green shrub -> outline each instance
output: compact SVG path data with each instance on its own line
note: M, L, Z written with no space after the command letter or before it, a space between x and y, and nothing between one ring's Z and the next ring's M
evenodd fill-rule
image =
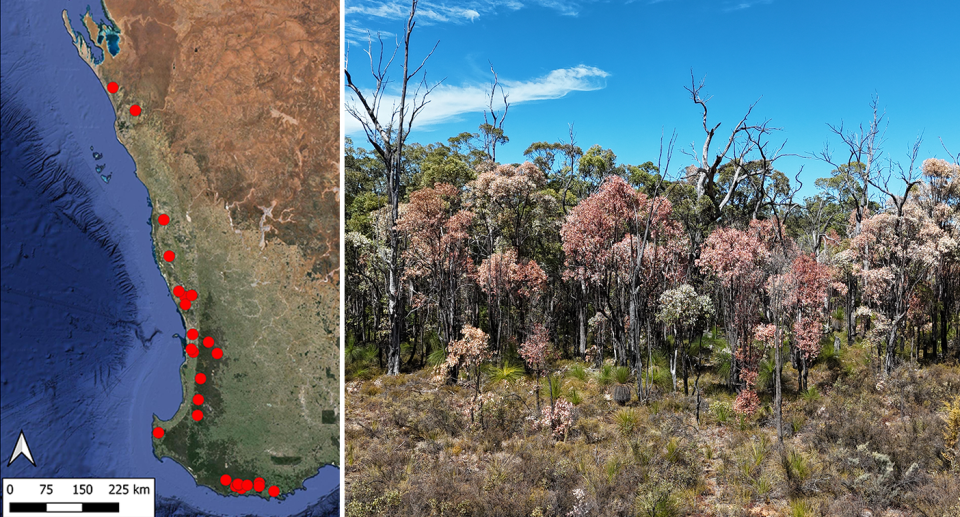
M505 361L502 367L497 367L494 365L490 365L486 368L486 372L491 382L496 383L503 381L512 382L522 377L524 372L524 367L513 365L509 361Z
M618 366L613 371L613 377L615 381L619 384L628 384L630 376L631 373L629 368L624 366Z
M811 503L804 499L796 499L790 502L790 513L791 517L808 517L814 515L814 509Z
M570 376L584 382L587 380L588 374L587 370L583 365L579 363L575 363L569 368L568 373Z
M613 419L619 431L625 436L630 434L635 431L639 421L639 416L636 410L631 408L622 408L613 414Z
M732 409L730 405L722 401L717 400L710 403L710 410L719 423L726 423L729 419L732 413Z
M802 393L801 396L803 400L809 403L813 403L819 401L821 397L820 393L816 386L809 386L807 390Z
M675 494L672 486L667 481L658 481L652 484L642 487L635 501L635 510L637 515L645 517L675 517L680 515L680 502L679 497Z
M430 366L435 367L439 366L446 361L447 354L443 347L437 347L432 349L428 357L427 361Z
M601 368L598 377L598 381L601 386L606 386L614 382L613 375L613 371L614 367L609 364L605 364L601 366Z

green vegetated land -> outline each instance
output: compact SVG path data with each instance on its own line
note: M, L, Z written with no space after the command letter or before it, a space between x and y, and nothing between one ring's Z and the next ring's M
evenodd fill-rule
M707 131L703 155L678 166L669 162L672 143L665 139L660 161L628 166L599 144L584 150L572 141L532 143L522 163L498 163L495 152L507 135L494 123L431 145L382 140L384 133L369 132L374 152L351 140L346 147L346 491L347 515L932 515L960 516L960 331L960 207L960 165L954 160L910 156L900 164L878 161L882 120L874 104L874 120L851 133L838 128L830 137L839 151L816 156L831 172L801 199L796 178L778 169L769 127L745 120L724 134ZM708 114L696 82L689 90L697 116ZM361 121L372 125L370 113L357 112ZM387 159L400 148L403 159Z

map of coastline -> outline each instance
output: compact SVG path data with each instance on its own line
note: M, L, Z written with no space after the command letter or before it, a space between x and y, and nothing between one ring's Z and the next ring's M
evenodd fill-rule
M338 94L337 71L338 5L330 3L328 12L301 12L301 5L227 5L211 10L162 2L105 2L103 20L85 12L81 28L70 22L78 18L64 10L63 22L78 51L104 84L115 82L120 88L110 96L117 114L116 133L136 163L137 175L151 194L154 254L171 293L179 286L199 293L191 308L180 311L185 327L213 340L224 355L216 360L204 346L194 355L187 335L181 336L183 403L170 420L155 419L153 426L165 432L153 441L155 456L175 459L200 483L222 494L237 494L223 479L262 479L278 488L281 499L297 489L323 465L336 465L339 455L338 280ZM161 213L171 218L166 225L157 223Z

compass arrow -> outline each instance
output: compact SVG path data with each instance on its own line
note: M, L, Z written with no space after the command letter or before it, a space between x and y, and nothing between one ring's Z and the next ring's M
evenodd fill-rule
M22 430L21 429L17 442L10 459L8 462L8 467L20 456L22 455L36 467L36 465Z

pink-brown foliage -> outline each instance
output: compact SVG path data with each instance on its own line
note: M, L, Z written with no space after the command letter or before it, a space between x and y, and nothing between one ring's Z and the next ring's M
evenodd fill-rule
M737 396L733 405L734 411L741 415L751 415L759 409L760 405L760 401L758 396L754 390L750 389L744 389Z
M462 339L452 342L448 348L448 353L446 359L441 368L443 371L441 377L450 369L458 365L466 367L475 366L479 365L483 361L489 358L490 352L488 347L489 341L489 336L480 329L467 325L462 330Z
M598 283L615 263L613 249L614 245L620 242L629 231L629 222L634 218L639 206L639 199L636 191L621 178L614 176L603 183L597 192L583 201L571 210L560 231L566 260L567 271L563 274L568 278L574 278L592 283Z
M956 241L948 234L914 202L908 201L904 206L902 218L891 212L880 213L864 220L861 233L853 239L852 246L858 259L853 268L863 282L865 296L875 305L893 305L897 297L910 296L903 290L916 284L926 272L938 264L943 253L956 252ZM862 268L862 261L866 261L869 269Z
M642 271L648 274L648 280L679 280L682 273L680 260L683 256L682 230L680 224L671 218L672 204L665 197L652 199L633 188L619 176L611 176L601 186L598 192L584 200L571 211L560 231L566 259L564 277L596 284L610 278L611 274L625 277L630 274L638 262L642 239L649 218L648 244L643 251Z
M832 268L817 261L811 254L801 254L792 262L790 274L795 278L794 295L787 307L796 307L794 311L797 315L793 325L793 337L796 345L804 354L807 360L814 360L819 354L821 349L820 339L825 321L827 317L825 301L836 273Z
M770 257L776 229L770 221L752 220L747 230L719 227L710 234L703 245L697 264L720 280L727 330L732 339L733 353L741 368L741 380L755 373L763 353L762 348L754 346L754 332L760 319L762 302L761 293L767 277L765 266Z
M525 242L543 229L541 223L548 208L553 202L553 198L542 191L546 182L543 172L529 161L517 166L509 165L498 165L492 170L483 172L469 185L470 197L470 206L477 215L479 223L484 227L480 232L486 237L487 253L491 253L499 240L503 237L516 248L523 249Z
M499 296L508 294L530 299L536 297L545 288L547 278L545 273L535 260L522 260L518 262L516 250L510 249L505 252L498 252L485 259L477 270L477 281L483 291L490 295Z
M469 273L473 266L468 247L469 239L468 233L473 217L471 212L462 210L458 211L453 208L460 194L453 185L439 183L432 188L425 188L411 193L410 202L404 205L396 224L397 229L408 237L408 245L404 253L404 257L407 263L404 273L405 278L417 278L441 275L464 275ZM414 299L414 304L418 305L418 299Z
M473 185L475 190L482 192L491 198L505 202L521 202L524 197L542 188L545 183L546 179L542 171L529 161L518 166L508 165L498 165L492 171L484 172L478 175Z
M700 257L697 261L697 265L711 272L727 287L748 288L759 286L764 276L762 267L769 258L770 250L768 246L771 223L752 219L748 230L739 230L735 228L719 227L709 235L702 248Z
M563 439L573 423L573 404L560 397L555 401L554 408L548 405L543 408L541 418L535 422L535 427L542 428L548 428L552 430L553 436L557 439Z
M543 325L538 323L534 325L533 330L526 341L525 340L517 350L530 369L537 371L543 370L546 364L549 350L549 334L547 330Z

